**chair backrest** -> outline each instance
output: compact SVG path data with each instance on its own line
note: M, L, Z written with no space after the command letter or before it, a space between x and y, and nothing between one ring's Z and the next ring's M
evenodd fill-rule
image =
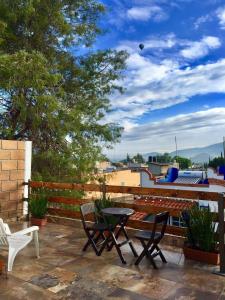
M7 235L11 233L10 232L7 223L6 225L0 217L0 245L8 245Z
M92 215L90 214L94 215L94 219L95 217L95 207L94 202L89 202L91 203L87 203L80 206L81 218L84 228L86 228L86 224L87 218L86 220L87 215Z
M160 233L159 240L161 240L165 233L166 228L169 216L169 212L165 211L167 212L163 212L156 215L155 218L152 233L152 238L156 237L155 236L155 232Z

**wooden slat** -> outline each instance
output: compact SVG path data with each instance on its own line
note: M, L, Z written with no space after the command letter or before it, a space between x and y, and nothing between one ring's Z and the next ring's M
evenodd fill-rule
M170 215L170 216L179 217L180 217L181 213L181 210L179 209L168 208L155 206L144 205L140 205L132 203L122 202L113 202L116 207L124 207L134 209L135 211L144 212L151 214L155 214L166 211L169 211ZM56 203L72 205L82 205L82 204L90 202L92 200L84 199L79 199L63 197L50 197L48 201L52 203Z
M168 211L170 214L170 216L179 217L180 217L181 213L181 210L169 208L153 206L148 205L144 205L132 204L124 202L115 202L115 206L118 207L124 207L133 209L136 211L141 212L145 212L151 214L156 214L161 212Z
M67 217L69 218L80 219L80 212L73 211L60 209L49 208L48 211L49 215L56 216ZM135 229L146 230L150 230L153 228L153 224L154 223L145 221L137 220L129 220L127 226L132 228ZM184 236L185 234L185 228L182 228L174 226L167 225L166 233L179 236Z
M67 217L69 218L80 219L80 212L78 211L73 211L64 209L48 208L48 214L56 216Z
M146 230L152 230L153 228L153 224L154 223L145 221L137 220L129 220L127 224L127 226L128 226L135 229ZM186 230L185 228L168 225L167 224L166 233L169 234L179 236L185 236L185 232Z
M52 197L48 198L48 202L55 203L65 204L74 205L79 205L90 202L90 200L86 199L81 199L68 197L58 196L54 196L56 197Z
M126 186L119 186L105 185L105 189L107 193L122 193L126 194L145 195L154 196L171 197L189 199L199 200L203 200L218 201L219 195L218 193L214 192L190 191L192 190L167 189L153 188L132 187ZM101 186L96 184L82 184L62 183L42 182L38 182L30 181L29 186L34 188L43 187L50 189L58 189L62 190L63 189L87 191L101 191Z

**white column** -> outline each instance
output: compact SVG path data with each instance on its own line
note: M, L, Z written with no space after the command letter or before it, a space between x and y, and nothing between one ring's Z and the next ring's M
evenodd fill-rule
M26 141L25 144L25 163L24 178L24 182L28 182L31 178L31 168L32 150L32 142L30 141ZM23 213L24 215L27 214L28 210L28 203L25 201L24 200ZM28 198L28 187L26 184L24 187L24 198Z

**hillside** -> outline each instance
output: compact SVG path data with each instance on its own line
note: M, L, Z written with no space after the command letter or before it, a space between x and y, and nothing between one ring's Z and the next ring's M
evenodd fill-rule
M223 154L223 143L217 143L205 147L191 148L179 150L178 148L178 155L183 157L190 158L193 162L197 162L201 163L208 162L209 158L213 158L221 155L221 151ZM147 153L143 155L145 159L148 159L148 156L152 156L161 153L155 152L151 152L153 153ZM170 156L175 156L176 154L176 152L174 151L168 154L172 155Z

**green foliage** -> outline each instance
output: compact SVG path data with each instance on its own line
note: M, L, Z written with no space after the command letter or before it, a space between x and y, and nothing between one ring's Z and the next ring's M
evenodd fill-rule
M196 204L189 212L189 221L185 220L188 228L187 233L188 244L192 247L195 248L205 251L210 252L214 252L216 251L215 228L215 219L209 208L199 208Z
M137 153L134 157L133 155L133 161L137 163L141 163L139 164L144 163L145 163L145 160L141 154Z
M29 210L32 216L36 218L43 219L47 213L47 206L48 202L46 194L42 191L41 193L40 190L38 194L33 194L31 195L28 203L29 207Z
M142 164L140 163L145 163L145 160L143 156L139 153L138 153L132 157L128 154L127 155L126 159L120 161L123 163L138 163Z
M114 202L111 201L110 197L107 197L103 195L100 199L95 200L95 211L97 218L98 222L103 223L104 223L106 220L107 224L116 225L119 219L113 216L107 216L103 217L101 210L105 208L114 207Z
M132 162L132 160L129 154L127 154L126 160L127 164L128 162Z
M173 161L173 158L168 154L170 153L165 153L162 155L157 155L157 162L162 163L168 163Z
M225 160L224 158L220 156L221 157L216 157L212 160L209 162L208 166L213 168L216 169L217 169L217 167L224 165L225 165Z
M191 165L191 160L183 157L177 156L175 156L173 160L177 160L175 161L179 163L179 168L182 169L188 169Z
M119 140L122 128L113 123L107 123L105 117L110 108L109 96L115 91L124 91L117 83L123 74L127 53L123 51L108 50L93 52L91 46L96 37L102 31L98 26L99 20L105 9L103 5L96 0L54 0L34 0L30 1L18 0L0 0L0 138L23 140L32 140L34 152L33 157L33 171L35 178L39 177L45 180L66 180L69 176L78 182L84 182L89 179L89 175L94 169L95 163L102 155L102 147L110 147Z

